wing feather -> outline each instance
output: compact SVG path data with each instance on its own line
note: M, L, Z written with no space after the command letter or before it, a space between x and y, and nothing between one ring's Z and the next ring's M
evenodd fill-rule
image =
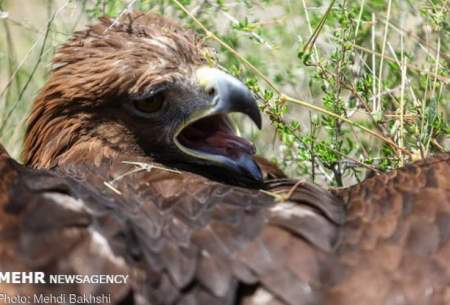
M77 287L78 291L96 292L113 291L117 300L132 295L134 302L142 304L290 304L391 304L394 300L400 304L445 304L448 297L447 288L450 283L450 270L447 263L450 252L450 209L449 156L439 157L370 179L349 189L330 192L309 184L285 179L272 181L265 192L221 184L188 172L179 173L157 168L151 170L133 171L135 167L119 159L77 164L53 173L25 169L7 157L1 155L0 199L1 208L0 253L2 260L10 262L8 269L1 264L2 270L33 270L45 266L54 272L90 273L127 272L132 278L132 286L119 289L95 286ZM111 179L117 192L105 187L104 177ZM38 288L31 286L20 290L32 293ZM0 288L18 292L19 288L6 286Z
M72 184L48 172L32 170L23 167L11 159L0 145L0 272L14 272L43 271L47 274L107 274L128 273L129 269L122 259L116 256L112 250L108 251L109 243L96 228L96 215L90 213L82 198L70 193ZM116 287L85 284L67 285L46 284L42 285L24 284L19 285L3 283L0 286L1 291L11 296L19 295L24 296L30 296L32 301L34 295L45 294L72 293L79 294L88 293L94 295L109 294L115 303L123 298L129 289L128 285L123 285Z
M360 305L379 304L406 304L410 305L431 304L449 304L450 266L442 261L444 257L450 258L450 237L448 233L450 225L450 154L443 154L408 165L404 168L371 178L353 187L335 192L348 204L348 217L343 227L336 262L346 271L341 273L327 296L329 304L350 304L357 300Z

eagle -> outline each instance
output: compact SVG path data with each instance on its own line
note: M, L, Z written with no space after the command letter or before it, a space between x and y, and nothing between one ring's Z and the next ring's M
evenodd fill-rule
M301 180L290 179L268 161L256 156L253 144L238 135L227 115L239 111L261 127L261 115L254 97L242 82L211 64L207 55L210 50L199 36L167 18L149 13L131 12L114 19L103 17L98 23L78 32L57 50L49 78L35 100L27 124L22 165L11 158L4 149L0 148L0 302L7 303L14 297L22 297L30 303L74 303L67 295L89 303L173 305L220 305L231 304L254 305L327 305L450 304L450 153L444 153L368 179L348 188L328 190ZM45 274L45 281L8 282L8 276L19 272L26 281L28 274ZM106 283L83 279L95 276L122 276L127 281ZM79 281L51 283L49 279L53 276L82 275Z

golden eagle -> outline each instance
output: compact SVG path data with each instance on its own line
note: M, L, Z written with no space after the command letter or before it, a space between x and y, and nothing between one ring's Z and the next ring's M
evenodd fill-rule
M280 178L282 173L262 159L255 161L253 144L236 135L226 114L241 111L260 126L261 117L252 94L239 80L207 64L201 39L168 19L150 14L128 13L115 20L103 17L99 23L77 33L56 52L52 74L35 101L27 126L23 167L11 159L4 150L0 150L0 302L15 296L27 297L30 303L71 303L70 299L55 299L62 296L85 297L91 303L134 304L193 304L205 305L240 304L253 305L276 304L372 305L389 304L450 304L450 154L443 154L370 179L347 189L328 191L307 183ZM107 284L83 280L64 284L49 283L49 275L128 275L126 283ZM7 278L14 273L44 272L46 282L17 284ZM264 180L267 173L279 179Z

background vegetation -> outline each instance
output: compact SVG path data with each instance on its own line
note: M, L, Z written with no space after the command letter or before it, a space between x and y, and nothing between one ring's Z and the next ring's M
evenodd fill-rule
M380 0L295 0L234 0L133 0L0 0L0 140L11 154L19 159L26 116L35 95L44 82L51 66L50 62L56 46L69 38L72 32L101 15L117 16L127 10L136 9L155 12L178 19L182 23L204 35L217 50L218 64L243 80L260 98L261 109L266 113L264 130L258 132L251 124L238 120L242 133L256 142L259 153L275 161L291 175L329 185L342 186L359 181L367 176L394 168L437 152L450 150L449 63L449 12L449 0L408 0L402 1Z

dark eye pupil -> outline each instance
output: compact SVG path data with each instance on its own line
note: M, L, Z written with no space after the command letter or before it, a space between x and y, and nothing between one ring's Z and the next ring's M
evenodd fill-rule
M134 101L134 105L138 111L149 113L158 111L162 107L164 100L164 98L163 94L156 94L148 98Z

